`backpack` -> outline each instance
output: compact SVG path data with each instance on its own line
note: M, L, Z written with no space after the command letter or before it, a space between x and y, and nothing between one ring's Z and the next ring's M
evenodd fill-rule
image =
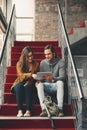
M52 117L53 116L58 116L58 107L55 102L53 102L50 96L46 96L44 100L44 102L48 116Z

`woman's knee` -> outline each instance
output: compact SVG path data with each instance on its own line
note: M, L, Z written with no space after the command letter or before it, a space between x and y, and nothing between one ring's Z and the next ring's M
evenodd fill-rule
M27 92L31 91L30 92L34 91L36 87L35 88L35 84L30 84L24 87L25 91L29 91Z
M14 91L18 91L23 89L23 87L22 83L18 83L18 84L14 86Z

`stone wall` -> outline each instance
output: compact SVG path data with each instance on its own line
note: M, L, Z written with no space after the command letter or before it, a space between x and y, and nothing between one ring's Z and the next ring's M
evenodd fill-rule
M57 40L58 38L58 24L57 17L58 19L57 14L58 16L57 11L57 0L36 0L35 7L35 14L36 12L35 17L35 40ZM60 4L62 8L62 12L64 17L64 19L66 23L67 33L71 28L76 27L80 27L80 25L86 18L87 20L87 0L59 0Z

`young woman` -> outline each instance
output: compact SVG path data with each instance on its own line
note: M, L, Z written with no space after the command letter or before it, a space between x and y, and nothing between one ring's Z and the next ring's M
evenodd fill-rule
M31 47L29 46L28 46L23 49L20 57L19 60L16 65L17 73L17 78L13 84L11 88L11 92L16 94L16 99L18 107L18 112L17 117L26 116L31 116L32 108L32 103L34 92L36 91L35 89L35 85L36 79L35 81L36 74L39 70L39 63L34 60L33 59L33 52ZM24 116L23 113L23 103L25 99L26 106L26 110Z

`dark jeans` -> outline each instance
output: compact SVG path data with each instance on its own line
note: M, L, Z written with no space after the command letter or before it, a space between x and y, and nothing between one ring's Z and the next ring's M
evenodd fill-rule
M25 99L26 106L26 110L28 110L32 111L32 104L34 93L36 90L34 83L32 83L28 85L24 86L24 82L21 82L17 84L13 89L13 90L16 95L16 99L18 107L18 110L22 109L21 110L23 109L23 103Z

